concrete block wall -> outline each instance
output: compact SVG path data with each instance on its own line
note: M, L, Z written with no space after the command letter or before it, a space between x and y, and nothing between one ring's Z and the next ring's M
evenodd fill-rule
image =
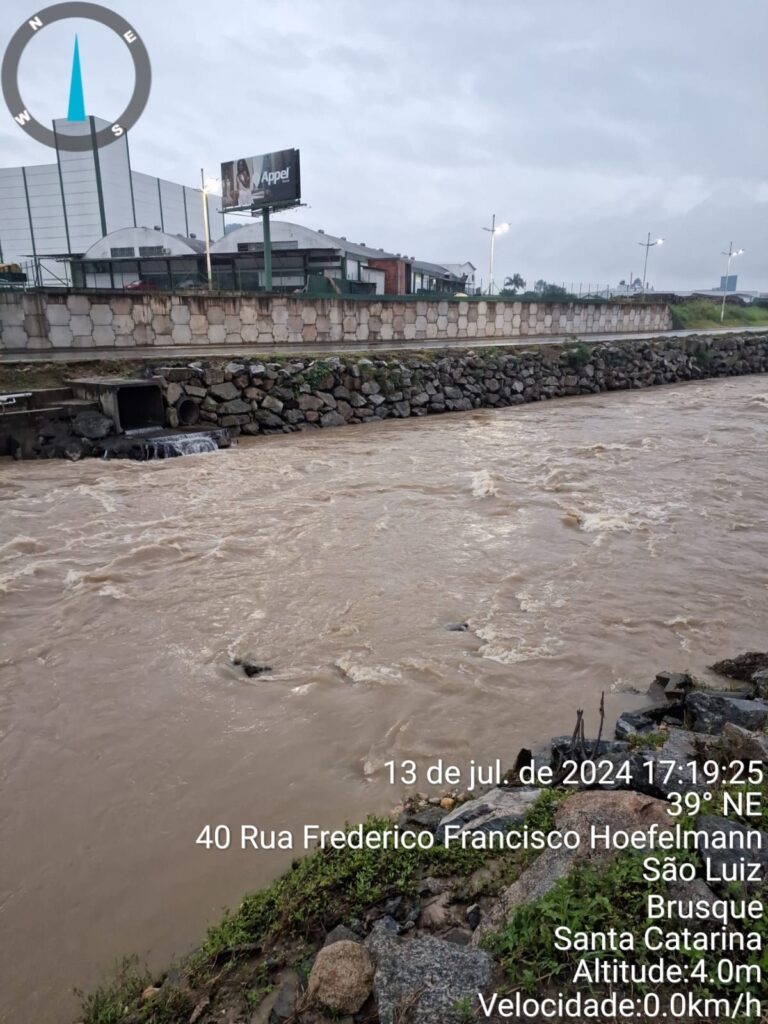
M20 353L33 350L145 350L155 348L225 346L234 351L243 347L346 343L365 345L378 342L543 337L549 335L660 331L672 328L671 314L665 304L623 304L533 303L505 300L445 300L417 299L394 301L229 294L133 294L96 290L80 292L0 292L0 353Z

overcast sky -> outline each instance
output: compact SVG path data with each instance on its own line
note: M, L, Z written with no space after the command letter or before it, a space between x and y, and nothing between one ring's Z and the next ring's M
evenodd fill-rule
M764 0L649 0L633 4L621 0L261 0L219 5L206 0L109 0L142 34L153 62L153 90L147 109L129 137L133 168L190 185L198 184L200 167L217 174L220 161L295 146L301 149L304 208L289 214L290 219L374 246L438 262L472 261L487 280L488 235L481 230L494 213L512 226L497 242L496 280L518 271L527 279L607 284L642 272L641 237L663 235L667 243L650 254L649 279L657 288L715 287L724 268L720 253L731 240L746 253L735 262L740 287L768 289L768 6ZM116 120L133 89L133 71L125 47L104 28L73 21L50 26L27 47L21 70L22 96L39 121L66 115L73 37L79 32L87 112ZM26 137L7 114L0 122L1 166L50 162L51 152ZM0 47L36 9L31 0L1 0Z

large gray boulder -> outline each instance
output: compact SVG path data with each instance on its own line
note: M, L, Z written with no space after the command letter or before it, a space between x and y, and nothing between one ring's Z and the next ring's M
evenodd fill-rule
M768 702L760 699L752 700L726 694L696 691L687 696L686 709L694 731L712 734L722 732L725 723L729 722L751 730L763 730L768 720Z
M322 427L336 427L345 425L346 421L340 414L335 411L329 411L321 416L320 422Z
M114 424L110 418L95 411L84 411L77 414L74 418L72 424L73 431L79 437L91 440L100 440L114 432Z
M768 736L765 732L751 731L731 723L725 723L723 730L723 738L729 757L735 760L756 760L768 764Z
M695 686L695 679L688 673L678 673L667 671L662 671L657 674L651 687L650 693L661 691L667 700L676 701L683 699Z
M561 833L572 831L578 833L581 841L575 849L545 849L514 883L501 894L492 908L481 920L473 936L473 944L479 944L486 935L501 928L518 908L542 897L580 862L593 861L611 861L616 855L616 849L591 842L593 826L615 830L647 832L652 825L669 830L672 824L665 801L631 791L596 791L579 791L562 803L556 815L556 830Z
M509 830L513 825L521 823L527 811L537 799L541 791L537 788L529 787L509 788L511 789L494 788L482 796L468 802L461 804L441 819L436 831L437 837L444 843L447 825L452 825L460 828L462 832L480 831L484 832Z
M768 652L748 652L733 659L726 659L711 665L712 670L726 677L746 682L751 680L755 672L768 668Z
M697 761L697 734L681 729L669 729L664 744L658 749L642 751L642 764L636 778L637 784L636 788L642 791L668 798L671 793L705 788L700 771L695 778L691 763ZM673 761L676 766L670 773L670 765Z
M214 384L210 389L210 395L216 399L224 402L234 400L240 396L240 389L230 382Z
M764 699L768 697L768 669L762 669L757 671L752 675L751 680L753 687L753 696Z
M376 923L366 942L376 966L373 985L380 1024L398 1024L406 1020L411 1024L460 1024L466 1018L457 1006L469 1000L473 1008L478 1006L478 993L487 989L491 980L491 960L486 952L432 937L405 939L398 937L396 922L386 918Z
M706 868L707 880L716 887L727 885L731 881L739 881L744 883L748 891L758 888L768 877L768 833L753 829L731 820L713 815L703 815L695 822L695 829L704 831L711 837L719 833L730 837L741 836L739 840L729 839L729 845L734 845L734 849L719 850L715 849L701 850L700 857ZM756 871L758 878L750 878L752 864L757 865Z

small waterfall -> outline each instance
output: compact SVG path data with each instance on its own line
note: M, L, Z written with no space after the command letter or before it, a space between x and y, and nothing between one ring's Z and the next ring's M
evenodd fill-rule
M192 433L188 434L176 434L144 439L142 444L146 451L146 459L159 459L172 458L186 455L208 453L218 451L218 445L211 435L203 433Z
M123 435L106 439L102 456L106 459L132 459L140 461L173 458L185 455L217 452L219 448L228 448L231 444L231 437L226 429L215 427L210 429L176 433L166 430L141 428L128 431Z

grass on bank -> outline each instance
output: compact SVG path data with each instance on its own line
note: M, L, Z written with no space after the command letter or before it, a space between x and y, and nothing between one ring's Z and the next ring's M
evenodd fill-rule
M503 860L503 869L487 884L497 886L510 885L531 858L531 854L462 850L438 845L431 851L380 851L328 850L315 852L294 862L290 870L267 888L246 896L239 907L210 928L204 943L190 959L185 968L194 985L204 985L237 957L256 956L269 942L286 944L318 940L337 924L349 922L388 898L415 896L420 878L452 876L463 882L491 860ZM81 1019L84 1024L178 1024L188 1021L190 1009L188 990L165 984L155 996L143 1002L140 995L154 980L133 958L119 965L113 977L91 993L81 996ZM529 810L525 820L529 827L549 831L555 828L555 810L566 794L548 789ZM363 826L367 832L392 827L392 820L370 817ZM264 992L264 979L255 968L260 981L259 991Z
M81 994L81 1017L84 1024L125 1024L129 1021L133 1024L176 1024L189 1018L193 1005L186 990L175 987L165 987L146 1001L142 1001L142 994L152 983L152 975L139 965L137 958L127 958L117 967L113 978L89 994Z
M642 936L650 922L646 917L647 897L651 894L664 894L667 886L643 879L644 853L622 853L609 865L581 865L560 881L542 898L519 909L505 928L487 940L486 946L500 961L511 987L526 992L541 991L542 986L567 987L580 961L600 957L600 952L561 951L555 947L555 928L562 926L592 934L612 929L633 934L635 950L617 954L628 962L651 963L663 956L667 963L678 963L690 972L702 959L706 961L707 973L704 981L693 975L690 987L699 995L734 997L734 992L746 991L756 995L764 994L764 981L756 980L725 984L716 978L717 960L728 959L735 963L759 965L764 973L768 968L768 918L749 922L748 930L758 932L763 940L763 951L698 951L690 949L661 952L646 950ZM670 931L678 930L676 921L653 921ZM676 853L673 859L678 863L694 859L692 854ZM752 894L752 898L767 898L768 886L763 886L762 891ZM697 922L682 922L695 930ZM609 959L618 955L607 951L604 958ZM732 896L744 895L736 886Z
M652 951L645 949L643 938L646 927L653 922L671 933L686 925L693 930L709 930L707 922L664 920L648 921L647 902L649 894L669 895L667 883L644 880L644 861L648 852L621 852L610 864L580 863L542 898L520 908L502 930L489 937L483 945L499 960L511 988L528 993L541 990L541 986L567 987L580 961L602 956L600 952L561 951L555 948L555 928L562 926L592 934L613 929L632 933L635 943L634 952L606 953L605 958L616 956L638 964L651 963L663 956L667 963L679 964L688 972L703 960L708 967L706 981L693 976L689 985L696 995L733 998L735 992L764 996L768 957L768 915L747 924L732 922L730 928L759 933L763 942L761 951L699 951L691 949ZM756 818L723 810L724 793L740 791L742 786L714 786L713 800L701 806L701 814L718 814L753 829L765 829L768 824L768 774L759 783L746 785L745 791L757 795L761 813ZM719 959L760 967L760 977L722 983L714 976ZM654 854L676 864L697 863L696 851L675 850ZM745 898L745 887L739 883L728 883L719 897L738 899ZM732 762L726 746L710 755L723 766ZM768 901L768 883L763 882L757 891L750 892L748 898ZM696 818L688 814L680 818L682 828L696 828ZM645 739L665 736L664 732L645 735ZM685 882L674 893L678 898Z
M204 943L177 974L190 980L193 988L205 992L225 977L240 969L247 984L242 997L249 1006L269 992L270 966L281 965L289 948L308 959L325 933L339 924L353 922L392 897L415 898L420 880L428 876L449 878L454 896L459 902L473 902L478 895L494 893L514 882L537 854L437 848L427 851L361 850L317 851L295 862L289 871L267 888L247 895L239 907L209 929ZM641 964L663 954L644 951L641 938L646 926L647 895L652 892L664 895L665 885L643 880L643 854L621 854L610 864L581 864L539 900L521 908L501 931L487 940L489 950L499 961L511 988L527 991L567 985L579 961L591 954L556 950L554 929L559 925L592 933L613 928L635 935L636 953L622 954ZM168 981L147 1000L140 995L155 979L134 960L126 960L112 979L82 998L82 1024L186 1024L192 1008L189 986ZM556 808L570 792L546 790L526 815L525 824L544 831L554 830ZM768 972L768 920L749 924L763 936L763 953L722 952L722 958L759 965ZM721 954L673 951L663 953L668 961L679 963L689 970L705 956L714 964ZM694 987L704 996L733 995L733 987L697 980ZM387 818L368 818L364 830L377 831L393 826ZM676 862L691 861L692 852L674 853ZM757 788L766 799L768 782ZM747 819L744 823L759 828L762 822ZM755 895L768 899L768 886ZM680 823L691 826L690 817Z
M379 851L361 850L318 851L294 863L291 870L266 889L247 895L236 911L226 914L221 922L209 930L206 940L192 962L198 968L233 950L276 938L284 941L317 938L338 924L350 921L387 898L415 896L417 882L428 875L466 878L489 861L500 857L499 852L471 850L437 845L429 851L383 850ZM556 791L545 791L525 817L527 825L549 831L555 827L555 811L563 795ZM364 830L377 832L393 826L390 820L370 817L365 821ZM511 852L500 856L509 860L511 870L523 868L524 858Z
M768 307L754 305L748 306L741 306L726 303L724 319L722 324L720 318L721 308L720 304L705 298L670 305L675 327L683 329L708 329L724 327L754 327L764 325L768 326Z

